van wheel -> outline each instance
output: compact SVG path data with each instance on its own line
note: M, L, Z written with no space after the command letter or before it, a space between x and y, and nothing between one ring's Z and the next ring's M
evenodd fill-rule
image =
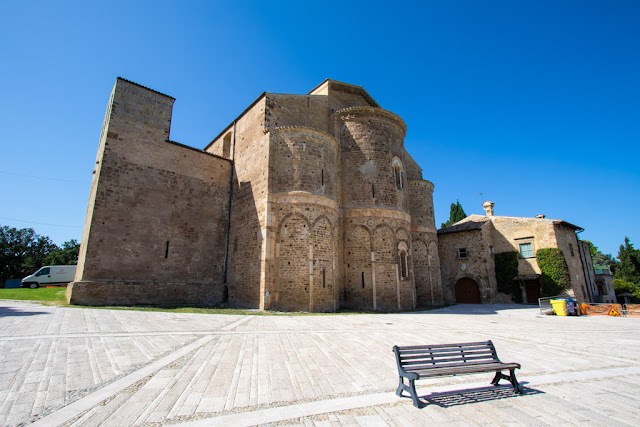
M35 289L39 287L38 283L30 283L29 287L32 289Z

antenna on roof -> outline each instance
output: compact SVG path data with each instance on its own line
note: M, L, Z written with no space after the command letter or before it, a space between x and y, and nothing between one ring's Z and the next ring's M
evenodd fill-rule
M481 196L481 198L484 202L484 193L482 192L479 193L474 196Z

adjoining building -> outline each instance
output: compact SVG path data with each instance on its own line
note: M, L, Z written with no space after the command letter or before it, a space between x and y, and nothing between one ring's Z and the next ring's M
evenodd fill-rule
M608 267L603 269L595 269L595 281L597 289L597 293L596 297L593 302L602 303L617 303L617 299L613 283L613 275Z
M212 304L224 302L240 306L289 311L334 311L341 307L377 310L403 310L444 303L432 199L433 184L422 178L422 170L403 146L407 126L399 116L383 108L361 87L328 79L305 95L263 93L201 151L169 140L173 98L118 77L111 94L98 151L75 281L67 290L70 301L77 304Z
M438 230L439 248L444 299L445 303L482 303L509 302L520 299L527 303L537 303L541 295L541 270L536 259L537 250L548 248L559 248L563 253L569 272L571 285L567 293L582 302L595 302L600 294L596 285L594 271L588 244L579 240L576 233L583 230L579 227L563 220L549 219L539 214L535 218L500 216L495 216L493 211L494 203L486 201L483 205L486 215L471 215L447 228ZM520 286L510 293L499 292L496 274L496 255L511 252L517 260L517 272L512 279Z

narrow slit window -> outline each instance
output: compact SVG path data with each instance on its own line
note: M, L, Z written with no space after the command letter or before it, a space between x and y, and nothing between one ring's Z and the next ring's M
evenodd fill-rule
M408 270L407 255L405 251L400 252L400 257L401 277L405 280L408 276Z
M395 181L396 187L398 190L402 190L403 186L402 169L400 165L396 164L394 167Z
M166 242L165 253L165 258L168 258L169 250L169 241Z
M324 170L321 170L321 185L324 185Z
M326 270L324 267L322 270L322 280L323 288L326 288Z
M364 272L362 272L361 275L362 289L366 288L365 287L365 281Z
M375 188L373 182L372 184L372 198L376 199L375 198Z

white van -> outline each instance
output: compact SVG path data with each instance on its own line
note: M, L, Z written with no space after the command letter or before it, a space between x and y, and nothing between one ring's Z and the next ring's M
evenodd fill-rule
M45 266L41 268L33 274L22 279L21 283L21 287L29 287L33 289L43 286L50 285L65 285L74 280L76 271L76 265L58 265L56 266Z

